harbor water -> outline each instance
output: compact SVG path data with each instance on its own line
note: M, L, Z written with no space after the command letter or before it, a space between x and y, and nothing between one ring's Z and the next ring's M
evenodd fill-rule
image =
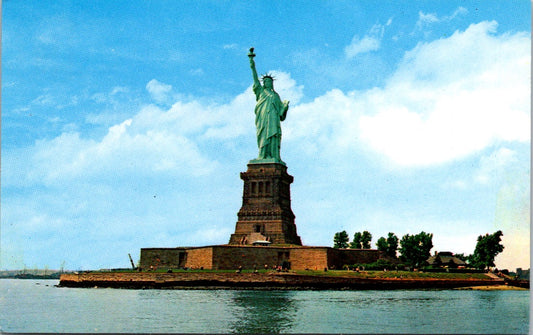
M191 333L411 333L528 334L530 291L418 290L368 291L295 291L231 290L150 290L57 288L58 280L32 280L0 279L0 330L4 332L68 332Z

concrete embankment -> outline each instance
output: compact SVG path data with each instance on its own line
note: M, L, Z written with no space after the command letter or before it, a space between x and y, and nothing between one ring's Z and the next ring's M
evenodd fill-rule
M312 289L316 290L335 289L445 289L464 287L502 285L503 280L491 279L453 279L419 278L402 279L398 278L365 278L337 276L325 276L301 275L289 273L232 273L198 272L160 273L148 272L134 273L114 272L90 272L75 274L61 274L59 287L97 287L143 289L155 288L164 289L293 289Z

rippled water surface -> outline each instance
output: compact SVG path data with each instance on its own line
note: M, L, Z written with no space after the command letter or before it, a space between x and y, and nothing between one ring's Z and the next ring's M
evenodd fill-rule
M16 280L0 279L0 326L2 331L11 332L110 332L249 333L464 333L529 333L529 291L465 291L441 290L353 291L275 291L223 290L137 290L57 288L55 280Z

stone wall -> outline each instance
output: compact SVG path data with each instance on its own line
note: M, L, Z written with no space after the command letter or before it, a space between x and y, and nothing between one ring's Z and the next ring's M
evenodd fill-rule
M189 252L189 248L181 247L176 248L142 248L141 251L140 264L141 269L147 270L151 268L177 268L184 267L188 252Z
M236 269L240 266L244 269L263 269L265 264L270 268L281 265L285 262L290 263L290 269L300 270L311 269L321 270L325 268L334 269L342 269L344 265L351 265L359 263L372 263L385 256L377 250L365 249L335 249L327 247L301 247L295 246L287 247L265 246L245 246L219 245L194 248L153 248L141 249L141 268L145 270L152 268L171 268L216 269L221 270Z
M327 252L329 248L325 247L305 247L301 248L294 248L291 252L291 269L302 270L308 269L313 270L322 270L326 267L329 267L328 262L328 252Z
M327 256L327 248L293 247L257 246L234 246L227 245L223 246L214 246L203 248L193 249L189 255L186 266L194 268L198 268L200 263L195 259L206 259L202 266L206 268L221 270L236 269L240 267L243 269L263 269L266 264L269 269L279 266L289 265L291 269L299 270L310 269L322 269L328 265ZM207 261L210 258L213 262L209 265ZM194 252L194 258L190 257Z
M199 248L189 249L187 253L187 260L184 266L188 268L199 269L201 268L206 269L213 269L213 247L203 247Z
M214 256L213 261L214 269L236 269L240 266L244 269L259 269L264 268L265 264L270 268L281 264L278 260L278 252L283 252L284 249L259 246L243 246L241 247L227 246L214 247Z
M341 269L346 265L362 264L366 264L376 262L378 259L386 257L384 253L378 250L372 249L334 249L332 248L328 250L328 265L330 268Z

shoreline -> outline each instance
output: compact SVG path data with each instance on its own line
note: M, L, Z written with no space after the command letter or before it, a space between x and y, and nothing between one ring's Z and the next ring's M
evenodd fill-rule
M517 286L507 285L492 285L490 286L478 286L464 287L454 289L456 290L472 290L483 291L502 290L530 290L527 288Z
M59 287L69 287L135 289L186 289L199 290L222 289L251 290L384 290L407 289L447 289L506 290L510 289L503 279L485 278L487 279L471 278L365 278L350 276L320 275L305 275L289 273L248 273L186 272L175 273L133 272L91 272L76 274L62 274L60 280Z

